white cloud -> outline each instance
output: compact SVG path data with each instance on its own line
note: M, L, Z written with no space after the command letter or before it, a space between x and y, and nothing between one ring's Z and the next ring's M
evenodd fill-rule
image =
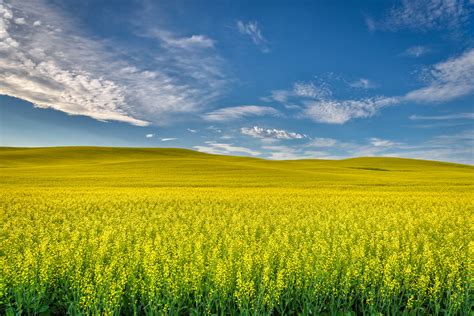
M185 113L199 112L219 95L225 79L220 70L220 60L214 53L197 49L190 51L190 47L211 47L211 41L203 36L176 39L172 48L165 47L155 59L144 61L139 54L121 49L110 42L90 39L73 20L55 7L40 0L25 1L9 0L9 5L0 2L0 47L0 94L12 96L28 101L41 108L52 108L73 115L82 115L103 121L114 120L142 126L152 123L167 124L174 116ZM12 24L24 20L24 24ZM144 53L143 57L149 53L156 53L151 51Z
M289 95L288 91L284 90L273 90L275 91L271 91L271 95L268 97L264 97L262 98L263 100L268 102L273 100L278 102L285 103L287 100L289 96Z
M474 165L474 130L470 130L466 130L455 134L437 136L419 145L409 146L400 150L391 152L390 155L393 156L421 159L455 162Z
M397 145L398 143L388 140L386 140L378 138L371 138L370 141L371 144L376 147L391 147Z
M193 35L189 37L175 37L171 32L155 29L149 32L149 36L154 36L161 40L166 46L185 49L206 48L214 48L215 41L203 35Z
M189 128L187 128L187 132L188 131L191 133L197 133L197 130Z
M211 125L212 126L209 126L205 129L218 133L222 133L222 130L216 127Z
M161 141L165 142L177 140L177 138L161 138Z
M337 140L330 138L314 138L311 142L306 145L308 147L334 147L338 142Z
M300 97L311 98L315 99L324 98L331 96L332 93L330 89L326 86L322 85L317 86L313 83L296 82L293 87L292 95Z
M393 7L389 12L385 20L377 23L373 22L372 29L380 28L395 31L403 29L410 29L420 31L425 31L435 29L448 29L453 30L461 28L466 22L469 16L470 11L465 0L403 0L400 6Z
M296 109L300 108L295 104L287 103L290 99L325 99L331 97L332 93L327 84L323 82L317 85L312 82L304 82L300 81L294 83L292 89L286 90L275 90L271 91L271 95L267 97L261 98L265 101L276 101L285 104L286 107L292 109Z
M235 146L231 144L222 143L218 143L213 141L206 141L204 146L194 146L194 148L199 151L214 154L227 154L240 153L247 154L252 156L256 156L261 155L261 152L256 151L245 147Z
M240 119L245 117L254 116L263 116L267 115L276 116L280 115L279 111L271 107L266 106L248 105L241 105L243 106L230 107L218 109L207 113L202 116L205 120L210 121L214 121L218 122L234 120Z
M365 118L374 116L378 111L380 109L387 106L393 105L399 102L398 98L377 97L375 98L369 98L358 100L320 100L304 102L306 106L304 110L303 115L317 122L333 124L343 124L355 118Z
M257 126L251 127L253 128L244 127L240 129L241 133L255 138L270 139L282 139L286 140L295 139L302 139L307 137L306 135L298 133L285 131L286 130L270 129L265 129Z
M284 105L291 104L297 109L302 109L297 117L304 118L309 118L316 122L332 124L344 124L353 119L373 117L383 108L408 102L427 103L443 102L471 94L474 90L474 48L458 56L430 67L424 71L424 87L410 91L404 95L391 97L382 96L359 99L338 100L333 98L331 90L325 84L319 88L313 84L296 85L290 90L274 90L270 96L263 99L271 100L283 103ZM363 78L351 84L354 87L368 88L375 86L369 81Z
M474 48L467 51L459 57L455 57L443 62L437 64L427 70L426 73L428 84L427 86L410 92L405 95L405 100L419 102L440 102L447 101L470 94L474 91Z
M148 134L146 134L145 137L148 138L153 138L154 136L154 134L152 133Z
M329 159L331 158L327 152L321 151L313 151L303 150L297 147L281 146L263 146L263 149L270 151L267 155L268 159L279 160L287 160L310 159Z
M424 140L420 143L408 144L392 140L388 140L379 138L371 138L363 142L347 142L338 140L331 138L316 138L308 143L290 146L262 146L263 149L270 151L267 156L272 159L301 159L308 158L331 159L339 159L355 157L367 157L371 156L380 157L400 157L433 160L457 162L462 163L474 164L474 130L467 130L456 134L446 135L441 135ZM308 151L307 147L324 147L324 151Z
M377 86L377 85L368 79L364 78L361 78L349 84L349 85L354 88L365 89L369 89L376 88Z
M441 135L433 138L428 144L433 145L449 145L464 146L469 145L467 146L473 153L474 149L474 129L470 129L455 134L449 135Z
M377 25L375 21L372 17L368 16L365 16L365 20L364 18L367 27L370 32L374 32L377 28Z
M413 115L409 116L410 120L447 120L468 119L474 119L474 113L458 113L454 114L441 115L433 116Z
M23 25L27 23L26 22L24 18L16 18L14 21L15 23L19 25Z
M268 43L268 42L262 34L262 33L258 25L258 22L254 21L250 21L246 23L242 21L238 20L240 21L237 21L237 27L240 33L248 36L252 39L253 43L261 49L261 51L266 53L269 52Z
M430 49L428 47L422 46L413 46L409 48L403 53L403 55L413 57L419 57L425 55L430 52Z

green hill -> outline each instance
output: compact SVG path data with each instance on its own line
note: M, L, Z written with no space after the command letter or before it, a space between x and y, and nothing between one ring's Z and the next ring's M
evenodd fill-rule
M470 186L474 184L474 167L465 165L441 162L409 159L369 157L340 160L307 160L275 161L244 157L214 155L183 149L155 148L70 147L69 147L54 147L50 148L0 148L0 183L27 186L83 186L156 187L177 186L206 187L261 187L308 187L328 185L398 186L403 185L444 185L449 184Z

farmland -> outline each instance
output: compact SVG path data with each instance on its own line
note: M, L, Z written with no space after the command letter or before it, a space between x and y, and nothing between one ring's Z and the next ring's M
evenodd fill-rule
M323 160L271 161L249 158L211 155L180 149L60 147L56 148L0 148L0 313L143 314L318 314L354 313L469 314L472 310L473 264L474 166L396 158L356 158L337 161Z

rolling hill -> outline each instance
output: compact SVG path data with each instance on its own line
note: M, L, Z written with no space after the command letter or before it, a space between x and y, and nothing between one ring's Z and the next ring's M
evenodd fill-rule
M216 186L225 187L311 187L325 185L397 186L404 185L474 185L474 167L465 165L442 162L397 158L362 157L339 160L304 160L276 161L244 157L214 155L183 149L155 148L70 147L30 148L12 148L2 147L0 151L0 183L28 186L81 186L85 184L89 186L117 186L160 187L173 186L212 187Z

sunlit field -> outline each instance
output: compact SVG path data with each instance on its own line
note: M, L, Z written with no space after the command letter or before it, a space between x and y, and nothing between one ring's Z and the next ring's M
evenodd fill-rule
M248 158L218 156L177 149L71 148L41 149L0 149L0 314L34 313L107 314L249 314L387 314L472 314L473 256L474 167L454 164L391 158L361 158L338 161L311 160L291 161L270 161Z

